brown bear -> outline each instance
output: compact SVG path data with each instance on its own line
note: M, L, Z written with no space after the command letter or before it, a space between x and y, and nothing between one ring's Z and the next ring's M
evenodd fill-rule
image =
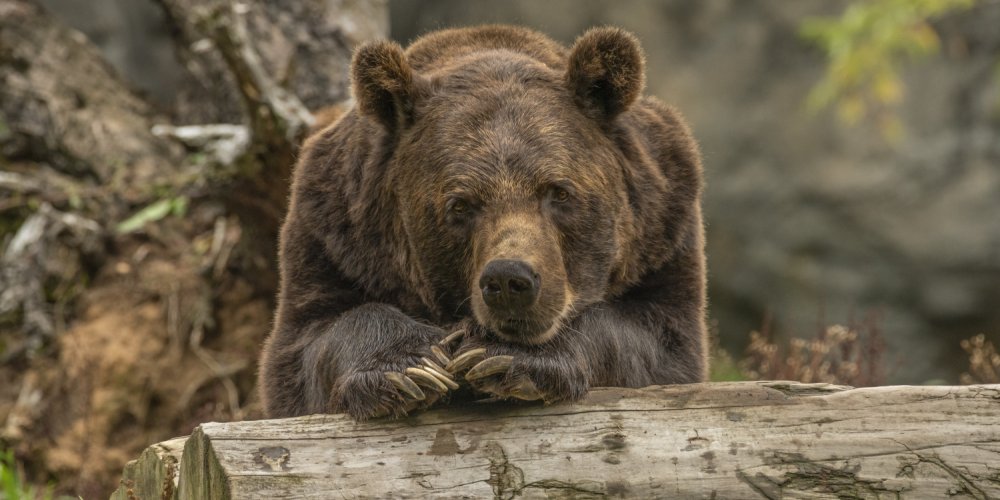
M305 141L295 172L290 207L280 240L281 287L275 323L261 359L260 388L267 415L274 417L344 411L357 418L400 414L428 406L466 380L475 391L496 397L551 401L580 399L593 385L630 387L703 381L706 375L705 272L701 208L702 174L698 148L680 114L643 93L645 59L636 38L617 28L595 28L582 35L569 50L537 32L507 25L438 31L419 38L406 49L385 40L358 48L351 67L356 107Z

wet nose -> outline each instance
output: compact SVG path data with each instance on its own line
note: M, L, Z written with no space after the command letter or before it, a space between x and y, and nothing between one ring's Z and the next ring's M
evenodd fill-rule
M526 308L536 302L540 285L539 276L529 264L520 260L513 260L503 259L490 261L486 266L481 275L479 283L485 303L492 309L507 312L511 312Z

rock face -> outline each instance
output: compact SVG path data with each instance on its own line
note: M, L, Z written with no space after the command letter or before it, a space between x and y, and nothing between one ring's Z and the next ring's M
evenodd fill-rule
M873 127L861 126L851 130L837 125L829 112L811 116L803 105L810 88L822 75L825 56L798 36L799 25L806 16L840 14L847 2L756 0L587 3L585 7L571 1L474 3L451 1L426 5L410 0L390 1L393 35L403 41L432 27L493 21L527 23L565 41L591 24L615 24L637 33L647 50L650 92L684 111L703 147L708 185L706 196L711 310L726 347L739 351L749 329L759 328L766 313L772 313L778 333L811 338L820 323L845 323L872 310L880 311L882 329L898 368L889 370L892 381L918 383L937 378L953 380L965 366L958 340L982 332L996 339L1000 334L1000 86L994 73L1000 49L1000 5L986 4L935 23L943 47L939 55L909 66L903 78L908 90L901 111L907 134L896 144L887 144Z

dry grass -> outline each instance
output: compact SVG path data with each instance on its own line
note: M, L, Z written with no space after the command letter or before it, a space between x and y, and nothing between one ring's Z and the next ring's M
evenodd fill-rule
M723 350L715 345L713 351L713 369L712 380L792 380L807 383L829 383L863 387L883 385L892 366L886 358L886 346L877 314L869 314L862 322L848 326L834 325L827 327L812 339L797 338L779 339L770 331L768 321L760 331L751 332L749 344L742 359L735 361ZM993 343L982 334L960 341L969 358L969 369L959 377L960 384L1000 384L1000 355Z
M886 380L886 346L876 315L869 315L863 322L847 326L835 325L824 328L814 339L791 338L783 346L769 333L751 332L751 339L744 358L739 363L739 367L745 377L756 380L792 380L808 383L824 382L861 387L883 385Z
M972 384L1000 384L1000 357L991 341L986 340L983 333L961 342L961 346L969 354L969 371L960 375L960 382L965 385Z

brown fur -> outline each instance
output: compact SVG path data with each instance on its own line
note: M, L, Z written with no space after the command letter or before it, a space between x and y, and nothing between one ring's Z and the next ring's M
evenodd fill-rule
M458 351L484 346L490 355L513 354L515 363L499 384L478 388L506 397L505 383L528 378L548 401L579 398L592 386L635 386L702 381L706 373L704 249L700 207L701 167L696 144L678 112L643 96L643 56L635 37L612 27L585 32L569 51L538 33L517 27L489 26L436 32L417 40L406 51L391 42L368 43L356 52L352 71L357 107L306 141L297 167L289 212L281 237L282 284L275 325L262 357L260 386L268 415L275 417L344 410L357 418L405 411L400 396L382 374L415 365L433 343L458 326L469 332ZM512 258L532 269L538 281L536 302L508 316L485 304L480 288L487 263Z

